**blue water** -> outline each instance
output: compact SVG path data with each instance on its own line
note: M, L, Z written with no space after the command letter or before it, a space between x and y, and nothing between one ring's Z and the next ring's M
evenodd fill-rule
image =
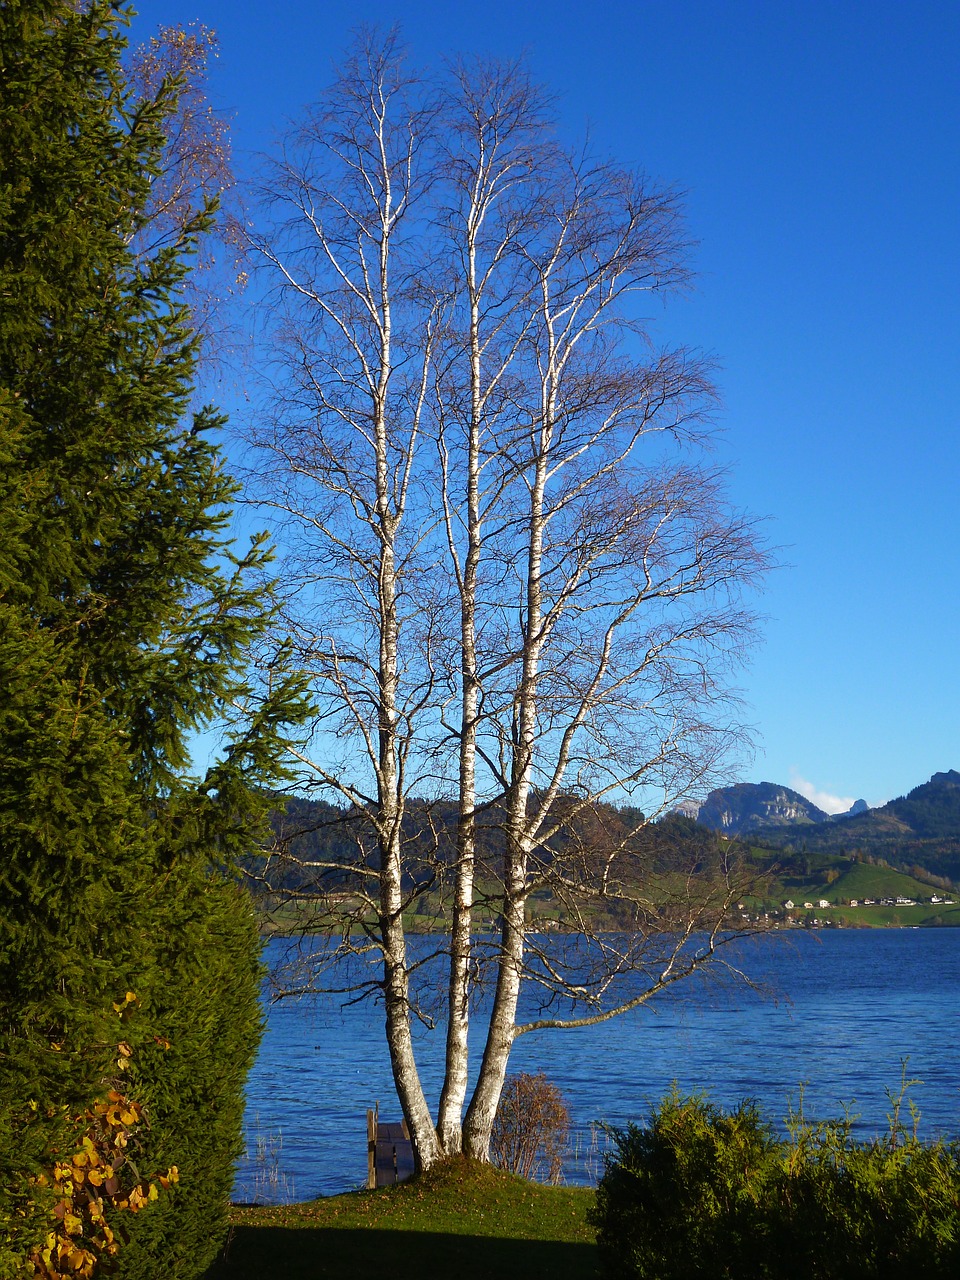
M781 1119L803 1083L805 1112L816 1119L853 1113L856 1134L866 1137L886 1130L890 1091L897 1093L905 1057L909 1075L922 1081L909 1094L921 1112L920 1136L960 1135L960 929L888 930L781 933L741 945L737 960L750 977L775 992L775 1001L744 988L698 983L677 986L673 998L602 1025L570 1031L542 1031L522 1036L515 1045L510 1070L543 1071L565 1096L574 1125L574 1152L564 1173L569 1181L591 1181L599 1166L595 1121L619 1124L642 1118L676 1079L682 1091L704 1090L725 1107L754 1096L773 1119ZM263 1045L247 1086L247 1159L241 1164L235 1196L239 1199L303 1199L359 1187L366 1175L366 1108L379 1101L383 1118L400 1119L377 1005L370 1001L342 1008L339 995L270 1004ZM434 1106L441 1083L443 1028L419 1037L422 1078ZM283 943L272 942L267 960L277 960Z

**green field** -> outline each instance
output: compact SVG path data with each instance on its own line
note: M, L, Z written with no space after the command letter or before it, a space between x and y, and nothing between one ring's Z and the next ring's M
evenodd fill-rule
M876 905L856 908L839 906L828 909L796 910L789 914L804 922L815 918L825 923L845 927L877 928L890 927L960 927L960 906L947 907L925 904L914 906L884 906Z
M888 866L820 855L812 858L809 875L783 874L775 877L766 889L763 902L764 910L782 913L787 899L797 904L788 914L800 923L809 924L816 920L843 927L907 927L960 926L960 893L951 893ZM916 905L881 905L880 898L914 898ZM932 895L955 900L952 905L929 902ZM832 904L825 909L815 905L822 899ZM872 906L862 906L864 899L874 899ZM803 908L803 902L815 903L812 909ZM852 900L859 902L857 908L847 905Z
M590 1189L543 1186L466 1160L452 1160L418 1179L379 1191L361 1191L288 1206L233 1209L231 1237L225 1255L207 1274L207 1280L372 1280L387 1276L399 1280L430 1280L434 1277L455 1277L460 1280L594 1280L599 1274L594 1232L586 1218L595 1196Z

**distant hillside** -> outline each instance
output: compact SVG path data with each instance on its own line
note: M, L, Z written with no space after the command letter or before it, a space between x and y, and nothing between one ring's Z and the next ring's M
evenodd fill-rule
M751 839L775 848L794 847L811 852L837 855L852 854L880 859L908 871L921 866L930 874L960 883L960 773L951 770L936 774L926 783L876 809L840 817L830 822L785 825L781 822L758 824L751 832Z
M814 825L829 821L829 815L797 792L785 786L766 782L755 784L739 784L712 791L700 807L697 816L698 823L728 835L736 835L763 829Z
M934 774L930 781L915 788L906 795L891 801L876 812L880 814L888 813L911 829L917 836L926 839L960 838L960 773L954 770Z

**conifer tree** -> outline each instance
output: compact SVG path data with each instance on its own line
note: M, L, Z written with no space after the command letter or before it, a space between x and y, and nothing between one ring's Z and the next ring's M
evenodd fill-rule
M189 776L189 735L244 700L245 649L261 633L269 601L257 580L268 554L262 537L238 558L223 539L234 489L213 439L222 419L210 408L186 418L198 351L182 292L192 253L212 214L207 207L153 254L136 253L163 160L165 124L176 107L178 83L166 80L149 101L133 101L121 69L125 19L108 0L11 0L0 7L0 698L0 1275L15 1275L49 1231L52 1194L37 1177L77 1139L78 1118L117 1081L137 1092L150 1126L140 1137L143 1167L181 1166L176 1242L161 1209L151 1205L119 1257L121 1276L200 1275L217 1243L239 1134L242 1081L257 1039L257 939L250 907L230 877L231 858L252 845L264 816L260 789L275 776L283 725L297 714L297 682L283 679L253 719L236 718L224 754L200 780Z

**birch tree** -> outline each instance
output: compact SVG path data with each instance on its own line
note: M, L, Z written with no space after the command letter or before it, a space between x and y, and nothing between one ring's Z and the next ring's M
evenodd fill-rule
M264 222L247 239L273 287L263 325L270 343L271 407L254 430L256 495L279 515L288 551L284 630L312 679L317 710L312 738L299 750L299 791L338 800L339 850L292 871L279 852L263 873L267 884L279 869L319 935L285 992L341 985L382 997L393 1075L421 1168L459 1151L484 1160L512 1045L521 1034L621 1017L705 965L721 965L747 879L725 856L699 868L656 861L653 820L715 779L742 737L726 682L753 623L741 599L765 565L752 521L731 509L702 452L714 401L708 368L694 352L655 347L644 312L688 281L687 248L677 197L630 170L560 146L546 97L522 67L460 62L431 80L413 75L393 37L361 40L326 97L288 138L263 187ZM445 965L445 1077L436 1117L419 1083L412 1023L426 1017L417 972L440 961ZM404 926L422 901L441 911L445 929L412 952ZM349 954L363 962L349 981L335 963ZM482 981L490 983L480 1022L470 1024ZM544 909L563 930L543 935ZM524 986L540 999L520 1006Z
M202 344L204 369L223 364L228 350L237 337L235 320L231 318L231 299L243 290L242 256L232 241L232 230L238 218L238 189L233 172L228 118L213 108L206 93L209 68L218 55L219 42L216 33L200 23L160 25L153 36L131 49L125 71L135 104L140 106L175 84L174 104L166 128L164 148L155 173L151 175L143 222L131 236L131 249L138 258L146 259L165 248L185 248L201 225L205 228L201 241L193 250L192 269L184 290L184 300L189 307L193 330Z

